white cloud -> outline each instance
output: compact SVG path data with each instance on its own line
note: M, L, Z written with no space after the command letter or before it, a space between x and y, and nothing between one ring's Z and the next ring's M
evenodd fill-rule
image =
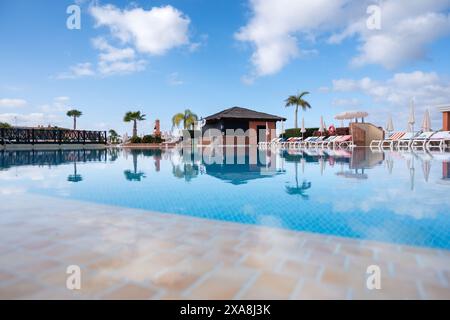
M103 75L122 74L128 74L144 70L147 63L145 60L136 58L136 54L134 49L129 47L123 48L117 48L111 45L103 38L100 37L93 39L93 44L95 48L101 51L99 55L98 70L99 74Z
M123 9L110 5L94 5L89 8L90 13L96 21L96 27L107 26L110 31L111 38L121 43L119 46L113 46L103 36L92 39L92 43L95 49L99 50L98 61L95 66L91 63L80 63L71 67L69 71L58 75L57 79L72 79L97 75L102 76L108 76L118 74L129 74L145 70L148 61L139 57L138 54L163 55L172 49L186 45L189 51L196 51L208 37L203 35L200 42L190 43L188 34L189 30L190 19L181 12L172 6L154 7L149 10L137 7Z
M170 5L161 7L154 7L149 10L141 8L134 8L122 10L113 5L106 5L104 6L91 6L90 11L91 15L95 18L97 27L104 26L109 28L112 36L118 39L124 44L131 44L140 52L155 55L163 55L169 50L180 46L189 44L188 32L190 21L183 13Z
M340 106L349 107L357 107L361 105L361 101L358 99L354 98L346 99L341 99L337 98L332 101L332 105L335 106L342 107Z
M46 126L51 125L59 125L61 122L61 117L56 115L43 113L32 113L26 114L8 113L0 114L0 122L6 122L14 125L17 123L18 126L35 126L42 125Z
M64 112L68 110L69 110L68 102L70 101L70 98L65 96L59 96L61 97L56 97L54 98L52 103L43 105L39 107L39 109L45 112Z
M172 86L178 86L184 84L184 81L180 79L180 74L179 76L178 72L173 72L167 76L167 83Z
M83 63L79 63L75 65L70 67L68 72L63 72L56 76L57 79L74 79L82 77L93 76L95 75L95 72L91 63L87 62Z
M352 79L343 79L333 80L333 91L338 92L342 92L361 93L371 98L373 102L381 106L377 110L373 110L372 113L378 120L385 119L387 112L392 112L397 118L405 123L409 111L408 107L413 97L415 100L417 113L421 114L426 108L430 108L434 127L439 129L441 125L440 120L440 114L431 107L438 105L449 103L450 97L450 81L433 72L428 73L420 71L407 73L397 73L387 80L381 81L374 80L368 77L356 80Z
M18 108L23 107L27 105L27 101L23 99L15 99L7 98L3 98L1 99L0 100L0 107L9 108Z
M248 23L236 33L235 38L240 41L251 43L254 49L251 59L253 70L246 78L252 78L274 74L278 72L293 59L302 55L306 43L319 41L323 38L327 38L329 44L339 44L345 39L354 37L360 44L357 55L350 62L358 67L367 64L379 64L387 68L394 68L404 63L426 58L427 46L442 37L450 34L450 19L447 11L450 7L450 0L389 0L380 2L381 10L381 30L369 30L366 25L366 21L369 17L366 13L367 6L375 4L370 0L318 0L314 1L304 0L249 0L249 5L252 15Z
M363 16L358 20L351 23L341 32L334 35L330 38L330 43L339 43L347 38L355 36L361 43L358 49L359 54L352 59L352 65L359 66L370 64L379 64L388 69L392 69L413 61L427 58L427 46L442 37L450 34L450 18L446 10L450 9L450 2L446 0L399 0L380 2L381 16L381 30L369 30L366 25L367 16Z
M335 18L342 15L343 5L347 3L347 0L318 0L314 1L296 0L249 0L252 13L252 17L246 26L242 27L235 36L237 40L251 43L254 47L254 53L252 54L251 61L254 67L254 76L262 76L274 74L279 71L290 61L299 56L301 52L298 47L299 36L310 39L315 37L315 32L327 29L334 25Z

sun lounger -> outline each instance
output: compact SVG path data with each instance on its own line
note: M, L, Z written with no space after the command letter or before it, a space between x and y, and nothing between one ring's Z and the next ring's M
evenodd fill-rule
M273 139L269 141L259 142L258 145L260 147L267 147L271 145L277 140L280 138L273 138Z
M436 132L430 131L428 132L424 132L412 140L411 147L413 149L421 148L425 148L426 144L429 140L435 133Z
M321 137L316 137L318 138L314 140L310 142L309 142L308 146L311 148L316 147L318 147L319 143L322 143L323 142L325 138L324 136L319 136Z
M331 148L335 146L334 145L335 141L337 141L343 137L344 136L334 136L333 138L328 141L323 143L322 146L323 147Z
M343 135L345 136L340 136L339 138L334 140L333 143L333 147L351 147L353 144L352 140L352 136L350 135Z
M288 147L293 148L293 147L295 148L297 144L299 144L302 140L302 138L300 137L296 137L289 143Z
M311 136L302 141L298 143L298 146L301 147L306 147L308 146L310 142L314 141L318 138L316 137Z
M412 132L406 132L397 142L397 148L400 149L409 149L411 146L413 139L419 134L416 134Z
M402 138L406 133L407 132L397 132L395 133L394 133L387 139L380 141L379 146L381 148L388 148L393 149L398 142L398 140ZM371 145L372 147L372 143L375 143L372 140Z
M281 146L284 147L291 142L294 138L295 137L292 137L288 138L285 140L281 142L280 143Z
M352 135L345 135L347 136L343 136L343 137L339 142L338 146L341 148L346 148L353 147L353 142Z
M323 148L327 146L329 142L333 140L337 136L330 136L325 139L316 143L317 148L318 147L322 147Z
M442 150L444 150L448 148L450 148L450 131L439 131L430 137L430 138L426 144L427 149L431 149L438 148Z

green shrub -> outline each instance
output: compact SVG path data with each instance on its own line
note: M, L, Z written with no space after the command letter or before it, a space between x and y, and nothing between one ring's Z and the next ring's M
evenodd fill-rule
M136 136L134 138L133 136L130 140L131 143L141 143L142 141L142 139L140 137Z
M293 128L289 129L286 129L285 132L284 136L285 138L296 137L302 137L301 128ZM304 138L306 138L313 135L314 132L319 130L319 128L305 128L306 132L303 135Z
M5 122L0 122L0 128L11 128L11 125Z
M160 143L162 142L162 138L159 136L149 135L145 135L142 139L142 143L148 143L152 144L156 143Z

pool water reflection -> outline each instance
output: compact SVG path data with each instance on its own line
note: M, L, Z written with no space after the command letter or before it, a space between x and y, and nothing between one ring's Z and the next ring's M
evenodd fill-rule
M124 150L120 149L75 151L0 151L0 201L7 201L10 194L22 194L25 199L27 193L79 200L166 213L172 213L249 224L265 225L278 228L420 246L450 249L450 153L404 152L373 152L366 148L357 148L353 151L339 150L262 150L243 148L233 148L231 157L226 149L220 151L205 148L192 150Z

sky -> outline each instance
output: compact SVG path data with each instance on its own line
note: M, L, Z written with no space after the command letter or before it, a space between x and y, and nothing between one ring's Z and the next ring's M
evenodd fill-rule
M414 101L418 128L427 108L431 113L433 129L441 129L441 116L434 106L450 103L450 0L388 0L384 1L348 0L165 0L126 1L52 0L0 0L0 120L21 126L52 125L71 127L73 121L64 114L73 107L84 112L77 124L80 129L115 130L122 134L131 132L132 124L122 122L125 112L141 110L148 119L138 124L140 134L151 134L155 119L161 119L162 130L171 130L171 116L188 108L202 118L230 107L239 106L287 117L286 128L293 127L294 109L285 107L285 98L303 91L311 92L307 98L313 108L299 114L299 124L304 116L306 127L318 127L322 115L327 125L339 123L332 118L342 111L363 110L369 113L368 121L384 127L389 115L393 117L395 130L406 130L410 103ZM74 22L67 10L72 4L80 7L80 29L68 29L67 20Z

